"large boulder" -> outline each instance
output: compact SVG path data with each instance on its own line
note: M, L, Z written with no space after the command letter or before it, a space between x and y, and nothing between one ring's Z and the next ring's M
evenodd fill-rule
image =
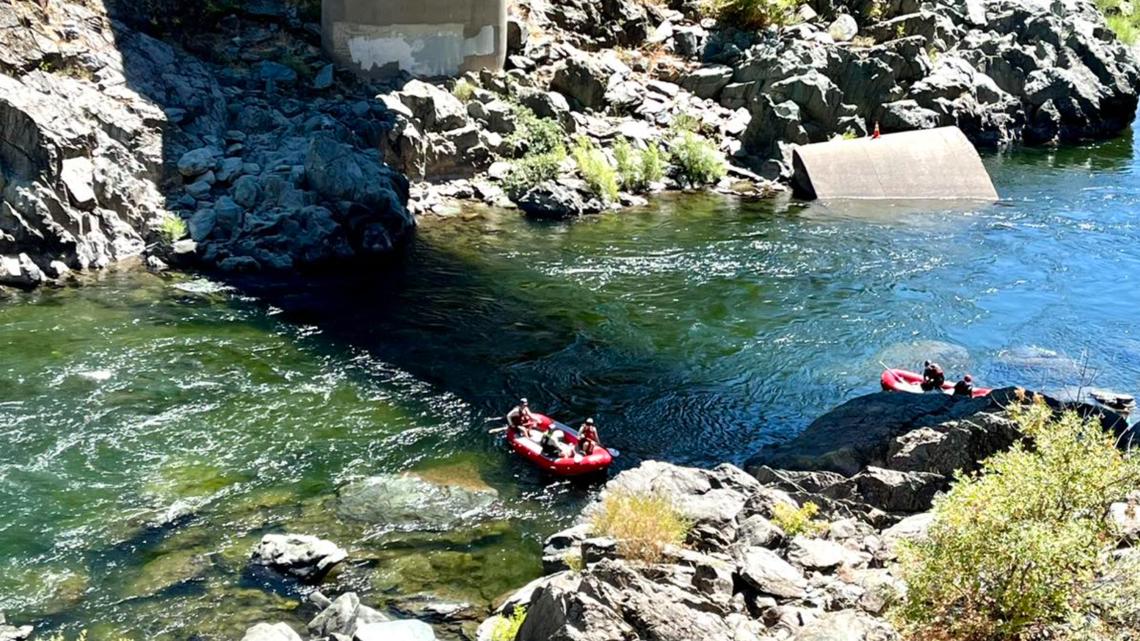
M291 627L284 623L268 624L270 623L260 623L248 629L242 638L242 641L301 641L301 638Z
M737 572L740 579L759 593L786 598L800 598L805 596L808 584L803 574L773 551L766 548L759 547L746 550L741 559Z
M314 634L326 638L337 634L352 637L360 626L389 621L390 619L373 608L361 604L358 595L353 592L348 592L327 604L323 610L307 624L308 630Z
M992 408L990 399L966 399L940 394L910 394L891 392L881 392L852 399L813 421L800 435L788 442L767 448L749 463L757 466L761 464L780 469L803 470L830 470L849 476L857 473L868 465L884 458L894 438L922 426L938 424L947 420L958 420Z
M283 574L289 575L306 582L315 582L320 580L336 565L345 559L347 555L345 551L332 542L308 535L269 534L264 536L252 555L252 562L257 565L267 566Z

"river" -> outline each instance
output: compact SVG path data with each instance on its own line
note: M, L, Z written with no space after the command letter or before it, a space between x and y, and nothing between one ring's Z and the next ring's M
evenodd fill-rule
M512 212L480 210L426 222L408 252L391 266L296 282L223 284L189 276L160 277L138 272L104 273L82 287L36 291L0 303L0 606L12 620L109 639L237 639L246 626L261 620L303 621L294 591L246 570L248 552L265 531L296 531L331 537L349 550L353 560L328 589L360 589L371 603L408 609L414 595L481 605L538 574L541 538L570 520L594 488L548 481L508 455L486 431L519 395L568 423L595 416L607 444L619 449L618 470L651 458L695 465L741 462L767 443L789 438L827 408L876 388L881 363L916 368L925 357L937 357L952 377L968 371L983 385L1019 384L1070 395L1081 382L1134 392L1140 379L1140 338L1134 330L1140 262L1138 154L1132 136L1079 149L1018 151L985 158L1003 202L985 206L808 205L788 201L742 202L719 196L664 197L646 209L567 223L529 222ZM406 472L499 495L494 507L444 533L381 524L345 524L335 517L336 490L362 476Z

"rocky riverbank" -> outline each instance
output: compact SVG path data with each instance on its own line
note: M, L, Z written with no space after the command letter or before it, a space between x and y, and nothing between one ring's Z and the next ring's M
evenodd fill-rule
M726 191L764 196L789 175L791 146L841 136L865 136L877 121L885 132L957 124L980 146L1068 143L1114 135L1130 123L1136 109L1138 68L1091 2L1022 0L856 1L811 0L767 30L743 31L705 16L696 0L655 3L636 0L519 0L511 9L508 72L474 74L442 85L398 79L388 86L356 81L322 59L314 14L297 3L252 0L194 12L156 1L143 8L62 0L0 0L0 192L0 286L27 287L142 254L156 270L170 262L243 272L325 268L386 255L413 231L416 213L453 214L468 199L542 215L569 216L644 202L637 193L709 182ZM528 163L539 132L552 146L587 148L586 164L620 166L619 139L636 154L651 147L671 152L632 179L598 174L571 157ZM685 162L705 164L697 180Z
M488 641L495 626L519 606L527 612L515 638L519 641L651 639L684 641L695 638L732 641L769 639L882 641L899 637L886 611L906 588L896 568L898 543L922 539L932 522L931 501L955 469L974 470L980 459L1004 449L1021 437L1001 402L1013 397L1004 391L992 399L973 401L944 397L936 404L928 396L877 394L856 399L812 424L818 431L828 425L852 428L851 417L859 414L866 425L882 422L892 425L870 436L848 431L832 449L843 456L822 457L822 461L860 462L861 468L848 467L849 474L825 471L784 471L756 465L750 474L728 464L705 471L651 461L624 472L609 482L595 504L585 510L581 524L549 537L543 554L547 575L502 600L497 614L482 625L477 638ZM589 516L613 493L668 495L692 527L683 547L667 547L661 560L647 563L624 556L617 541L594 534ZM1136 542L1140 527L1135 511L1122 501L1108 512L1126 543ZM809 504L819 505L821 518L798 534L781 528L798 525L779 513ZM872 443L895 469L866 466L882 460L851 454ZM772 452L763 458L774 462L784 455ZM1138 549L1129 547L1120 553L1134 556Z

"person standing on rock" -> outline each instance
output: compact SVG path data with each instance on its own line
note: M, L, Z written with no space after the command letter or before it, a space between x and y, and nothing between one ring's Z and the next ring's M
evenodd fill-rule
M921 389L925 392L929 392L934 391L941 392L942 388L945 383L945 375L943 369L938 363L927 360L928 361L924 361L923 380L921 384Z

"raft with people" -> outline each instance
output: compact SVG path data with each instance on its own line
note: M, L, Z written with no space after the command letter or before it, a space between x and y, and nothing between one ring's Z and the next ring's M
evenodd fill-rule
M972 377L968 374L958 383L952 383L942 380L932 387L929 383L929 376L906 370L894 368L886 368L882 374L880 381L883 391L895 391L920 394L933 391L936 389L946 394L972 397L977 398L989 395L993 389L989 388L974 387ZM926 386L932 389L924 389L924 380L928 382Z
M604 472L612 463L617 454L616 450L602 447L592 418L587 420L580 432L547 416L530 410L526 399L522 399L519 405L507 415L507 426L491 432L505 431L507 444L514 452L536 467L546 472L565 477L585 476Z

